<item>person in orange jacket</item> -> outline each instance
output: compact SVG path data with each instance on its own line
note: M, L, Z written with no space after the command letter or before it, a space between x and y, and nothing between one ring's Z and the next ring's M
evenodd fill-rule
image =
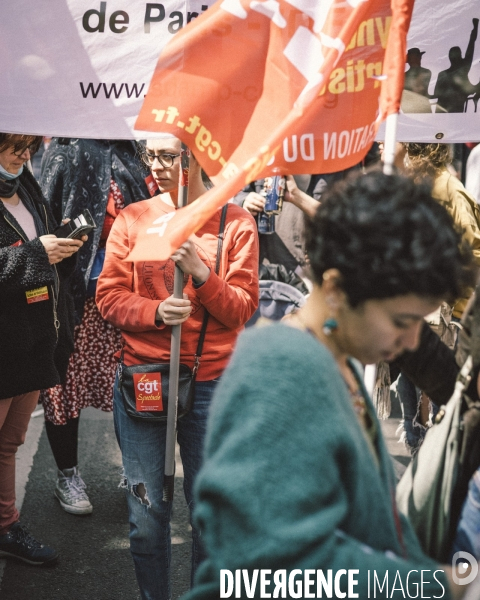
M212 394L228 361L239 333L258 305L258 240L255 221L248 212L233 204L228 205L219 274L214 273L221 214L221 209L166 261L125 262L141 233L156 219L175 210L178 204L181 146L180 139L171 137L147 141L144 156L161 194L126 207L115 220L107 243L105 263L97 285L96 301L102 316L122 331L123 343L123 364L170 362L171 325L182 324L180 362L192 368L205 310L209 313L201 362L196 378L193 410L178 421L178 438L184 470L184 490L189 509L193 509L193 483L201 464L203 442ZM170 567L170 521L171 503L162 500L166 431L166 422L140 422L129 417L125 410L120 390L116 384L114 394L114 419L117 438L121 449L124 471L122 485L126 490L130 524L130 545L142 598L146 600L167 600L171 598ZM191 157L189 176L189 204L206 192L199 163ZM192 527L192 578L204 555L196 527ZM185 285L183 299L173 298L174 264L183 269Z

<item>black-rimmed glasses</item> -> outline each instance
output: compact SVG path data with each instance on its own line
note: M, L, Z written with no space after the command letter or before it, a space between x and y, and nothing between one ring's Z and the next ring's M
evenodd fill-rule
M173 165L176 158L180 156L180 154L176 154L166 153L156 154L150 151L146 150L145 153L146 162L150 165L154 164L156 158L164 168L171 168Z

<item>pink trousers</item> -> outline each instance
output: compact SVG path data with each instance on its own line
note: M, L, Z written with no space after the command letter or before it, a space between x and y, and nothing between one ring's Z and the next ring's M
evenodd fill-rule
M16 454L18 447L24 443L31 415L37 404L40 391L34 391L8 399L0 399L0 535L7 533L13 523L19 520L19 514L15 504L15 482Z

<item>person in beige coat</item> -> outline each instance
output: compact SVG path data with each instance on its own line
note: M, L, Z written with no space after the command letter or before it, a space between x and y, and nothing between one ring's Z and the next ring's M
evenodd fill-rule
M406 167L412 171L415 177L430 177L433 181L432 196L447 209L453 220L456 227L462 230L462 239L471 246L476 264L480 268L480 208L473 197L465 188L459 179L447 169L452 159L450 146L443 144L432 144L406 143ZM473 290L469 288L464 290L462 296L455 301L452 307L454 317L460 319Z
M402 143L405 154L404 161L405 169L417 179L429 178L432 183L432 195L449 213L456 227L462 233L462 241L469 244L473 251L475 263L480 267L480 209L474 199L466 190L460 181L448 169L452 159L450 146L443 144ZM425 436L429 422L433 419L438 409L422 391L402 372L397 380L397 391L402 408L403 418L401 439L413 455L417 452ZM460 296L449 305L442 305L442 315L448 320L459 322L474 288L464 288ZM454 331L456 326L449 326L449 332ZM455 333L452 340L454 344Z

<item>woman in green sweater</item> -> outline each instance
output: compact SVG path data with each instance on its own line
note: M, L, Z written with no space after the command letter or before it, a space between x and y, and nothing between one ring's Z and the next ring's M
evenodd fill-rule
M305 306L287 322L256 328L243 334L214 397L206 444L204 466L197 480L196 524L202 535L209 557L198 573L195 587L187 596L188 600L228 598L446 598L460 598L465 587L454 583L450 566L439 565L424 555L408 522L398 513L394 500L395 477L376 416L356 365L388 360L417 346L424 316L433 311L443 299L457 298L463 285L471 282L471 252L459 250L459 239L445 210L432 199L429 189L401 176L386 176L378 172L351 179L331 190L309 226L308 250L315 286Z

